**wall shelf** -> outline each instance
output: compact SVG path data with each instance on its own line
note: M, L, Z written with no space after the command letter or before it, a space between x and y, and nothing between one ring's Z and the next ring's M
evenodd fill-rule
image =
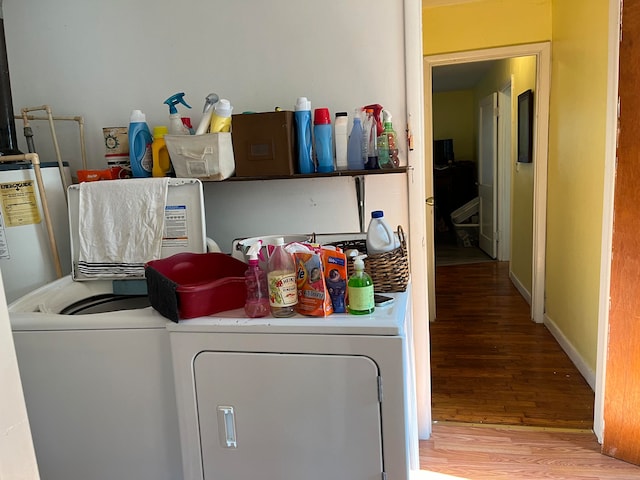
M405 173L408 167L404 166L390 169L360 170L348 170L336 171L328 173L300 174L276 176L264 176L238 177L234 176L224 180L225 182L234 181L250 181L265 180L288 179L326 178L341 177L360 177L364 175L373 175L397 173Z

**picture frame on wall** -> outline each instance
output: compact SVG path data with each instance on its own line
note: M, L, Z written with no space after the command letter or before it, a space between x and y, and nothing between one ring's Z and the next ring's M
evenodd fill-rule
M533 141L533 91L529 89L518 95L518 104L517 143L517 161L521 163L532 163Z

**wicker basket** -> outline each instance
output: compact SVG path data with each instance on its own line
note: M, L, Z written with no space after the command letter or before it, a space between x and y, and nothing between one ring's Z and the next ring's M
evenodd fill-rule
M406 239L402 227L399 225L397 231L400 242L400 247L385 253L367 255L365 262L365 271L371 276L374 283L374 290L379 293L398 292L404 292L407 287L409 279L409 269L407 252ZM332 242L331 244L339 247L346 251L350 249L356 249L361 253L367 253L365 238L356 240L349 240L337 242ZM348 277L352 275L354 270L352 261L348 261Z

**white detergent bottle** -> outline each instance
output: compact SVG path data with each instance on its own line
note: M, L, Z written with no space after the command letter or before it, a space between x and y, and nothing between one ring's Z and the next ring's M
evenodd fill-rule
M399 246L399 242L390 226L389 226L385 220L383 211L379 210L371 212L371 219L368 227L366 240L367 254L377 254L387 252L393 250Z

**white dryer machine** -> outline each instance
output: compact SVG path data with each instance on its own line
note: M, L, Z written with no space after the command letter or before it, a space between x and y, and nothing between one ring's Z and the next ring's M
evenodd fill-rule
M306 317L248 319L241 309L169 325L180 426L185 480L231 480L259 478L263 480L316 480L335 479L350 480L409 479L411 468L418 469L418 444L411 339L409 292L390 294L396 301L390 306L377 308L373 314L362 316L334 314L326 318Z

